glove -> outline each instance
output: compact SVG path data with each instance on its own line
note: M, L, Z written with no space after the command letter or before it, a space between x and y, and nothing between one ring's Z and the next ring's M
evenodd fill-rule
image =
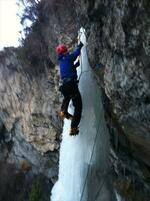
M80 42L78 46L80 49L85 45L80 41Z

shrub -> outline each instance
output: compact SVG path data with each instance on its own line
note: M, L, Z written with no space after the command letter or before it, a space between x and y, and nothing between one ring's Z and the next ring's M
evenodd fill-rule
M42 187L40 179L37 178L33 183L31 189L31 191L29 195L29 201L43 201L42 198Z

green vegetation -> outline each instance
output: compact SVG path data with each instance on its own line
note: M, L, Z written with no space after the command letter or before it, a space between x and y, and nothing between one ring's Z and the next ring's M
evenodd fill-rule
M49 43L47 38L46 37L47 31L46 33L47 21L45 21L45 14L43 10L43 1L37 0L17 0L18 4L19 7L23 10L20 15L19 15L23 30L22 34L21 45L17 52L18 59L20 60L21 66L23 66L24 71L25 71L31 75L37 76L44 72L45 68L53 68L54 66L50 60L49 55Z
M4 161L0 161L0 201L49 201L50 192L52 187L52 185L46 177L42 175L33 175L27 176L27 172L16 169L16 168L13 164L9 164Z
M39 179L36 179L33 183L31 189L31 191L29 195L29 201L43 201L42 198L42 188L41 183Z

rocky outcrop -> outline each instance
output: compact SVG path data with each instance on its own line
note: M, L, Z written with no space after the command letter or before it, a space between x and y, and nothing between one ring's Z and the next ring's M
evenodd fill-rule
M37 19L30 28L26 28L27 32L26 37L23 41L23 47L16 48L5 48L3 52L0 52L0 91L1 95L0 102L0 147L1 151L0 156L0 160L17 165L17 167L26 171L31 171L37 174L41 173L55 182L58 175L58 163L59 147L61 139L62 122L58 117L58 112L60 109L60 101L61 97L58 88L59 77L58 68L53 63L54 61L56 65L56 57L55 48L58 43L65 42L70 48L76 39L77 37L76 15L73 1L69 2L65 0L61 1L50 1L44 0L39 3L32 1L31 6L26 8L30 14L36 15ZM29 14L25 13L25 17Z
M1 143L1 148L3 147L7 154L1 153L1 159L7 158L7 161L18 164L18 166L22 166L22 160L25 159L30 163L33 171L36 172L42 172L50 178L57 176L58 155L59 143L61 138L60 133L62 127L62 123L58 117L57 112L59 109L59 99L57 70L54 68L51 69L43 67L43 72L35 77L26 73L18 58L18 53L16 49L12 48L7 48L2 52L0 54L0 91L1 95L0 102ZM4 144L9 144L9 149L4 146Z
M82 6L77 8L84 26L87 30L88 42L88 53L90 62L95 74L96 78L103 88L107 97L105 100L105 107L107 114L108 126L110 129L112 148L111 152L113 169L119 177L128 181L130 180L132 188L137 189L134 191L139 192L138 198L132 197L132 200L147 200L150 192L149 183L149 178L150 174L149 170L150 166L150 135L149 133L150 117L149 113L150 109L150 104L149 100L150 94L150 76L149 72L150 58L150 12L149 10L150 2L146 0L133 1L123 0L124 1L115 0L111 1L107 0L102 1L98 0L93 1L88 0L80 2ZM145 196L144 198L139 196L143 196L143 191ZM127 172L124 177L124 171Z
M57 85L58 80L55 69L50 62L42 62L50 58L56 64L55 46L60 42L64 42L71 47L74 43L77 33L78 28L82 26L86 29L88 55L91 66L98 82L103 89L104 95L103 95L106 114L106 119L110 133L111 146L110 155L114 176L114 186L120 194L128 200L148 200L150 192L149 182L150 180L150 145L149 125L150 119L149 113L150 107L150 98L149 81L150 73L149 69L150 59L150 4L149 0L139 0L135 1L125 0L92 0L50 1L44 0L39 3L38 12L38 21L34 24L32 32L25 42L25 47L29 57L27 57L29 62L23 65L18 61L15 49L8 49L0 54L0 91L1 95L0 104L0 118L1 142L7 142L7 146L2 145L3 154L0 154L1 159L7 158L10 161L19 161L21 168L24 158L29 162L27 170L31 166L36 171L44 171L50 178L57 174L59 139L58 133L61 128L61 123L57 118L56 112L59 106L59 97ZM33 76L37 66L40 66L35 76Z
M135 155L149 165L150 161L149 154L149 126L150 117L149 116L149 97L150 93L149 86L149 65L150 61L149 57L150 43L149 31L150 20L149 22L150 13L148 9L149 5L149 1L139 1L134 2L124 1L103 1L106 2L96 1L91 7L87 7L92 11L89 14L89 20L94 23L90 28L88 43L90 60L93 67L96 71L100 71L101 64L105 65L104 72L104 86L106 94L110 100L113 110L113 112L126 135L132 143ZM97 18L97 12L100 12L99 16Z
M43 46L42 47L43 50L48 49L48 55L51 60L55 63L57 62L57 58L55 50L56 46L60 43L65 43L70 49L74 43L77 39L79 26L77 26L77 13L76 15L74 0L70 0L69 2L66 0L60 0L62 1L57 0L53 0L49 1L45 0L43 0L38 4L37 9L37 16L38 20L33 27L34 27L35 25L35 29L33 28L33 32L40 33L40 40L38 43L42 41ZM33 37L33 41L38 37L33 34L34 35L29 37ZM33 47L36 44L32 42L31 46ZM36 25L37 22L37 26L39 30L37 30ZM39 49L37 44L37 51Z
M17 201L21 200L24 201L40 199L42 200L49 201L49 196L51 191L52 185L46 177L41 174L37 175L26 174L26 172L21 170L16 169L15 165L14 164L4 163L6 162L0 160L0 201L5 201L12 200Z

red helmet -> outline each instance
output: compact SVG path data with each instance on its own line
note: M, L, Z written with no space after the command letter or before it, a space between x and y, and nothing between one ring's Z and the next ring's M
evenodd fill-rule
M63 44L61 44L57 46L56 49L57 54L67 53L66 52L68 51L67 47Z

